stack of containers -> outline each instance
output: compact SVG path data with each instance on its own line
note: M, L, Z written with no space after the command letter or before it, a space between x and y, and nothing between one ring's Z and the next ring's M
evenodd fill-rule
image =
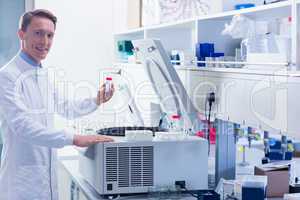
M197 61L222 61L224 57L224 53L215 53L214 48L214 44L212 43L197 43L196 46L196 53ZM197 66L200 67L214 67L214 66L218 67L222 66L220 64L216 64L216 65L209 63L197 63Z

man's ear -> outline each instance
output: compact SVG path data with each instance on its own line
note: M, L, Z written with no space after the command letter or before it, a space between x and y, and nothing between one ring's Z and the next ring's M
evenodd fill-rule
M18 32L18 36L20 40L24 40L25 34L25 32L23 30L19 29Z

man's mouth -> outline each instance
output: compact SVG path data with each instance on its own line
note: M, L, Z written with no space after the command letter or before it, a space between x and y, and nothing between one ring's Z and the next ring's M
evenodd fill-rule
M41 53L47 53L48 52L48 48L38 47L34 48Z

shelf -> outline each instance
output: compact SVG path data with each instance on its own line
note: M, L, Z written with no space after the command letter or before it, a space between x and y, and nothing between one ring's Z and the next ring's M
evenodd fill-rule
M205 20L203 21L210 20L230 20L234 15L241 14L253 19L258 19L262 20L276 17L277 18L290 16L291 12L291 1L285 1L271 4L258 6L256 7L230 11L208 15L196 17L191 19L182 20L177 22L173 22L150 26L138 28L116 33L113 35L117 36L133 34L143 34L144 31L149 31L161 29L189 29L195 27L195 22ZM297 3L300 4L300 0L297 0Z
M195 18L193 19L189 19L176 22L165 23L163 24L156 25L145 27L145 30L149 30L162 29L174 29L172 28L177 29L187 29L194 28L195 26Z
M289 1L283 1L285 2L281 2L265 5L263 5L255 7L238 10L228 11L211 15L201 16L198 19L199 21L204 20L226 20L230 19L235 15L241 14L253 19L261 19L259 20L273 18L275 17L278 18L283 15L283 16L287 16L288 15L286 14L291 12L291 2Z
M205 67L185 66L174 66L175 69L179 71L200 71L211 72L230 73L246 74L261 75L269 75L282 76L295 77L299 77L300 75L300 71L291 71L284 69L280 71L276 70L257 69L237 68L221 68ZM136 67L143 67L143 65L142 64L132 63L121 63L117 62L112 64L114 65L112 66L119 67L131 67L129 68Z
M120 32L115 33L112 35L118 36L130 34L143 34L145 28L143 27L139 27L141 28L132 29Z
M215 68L205 67L185 66L176 66L175 69L177 70L196 71L216 72L224 73L239 74L247 74L260 75L277 76L296 77L300 77L300 71L291 71L283 69L284 70L277 71L279 70L275 70L267 69L269 70L263 69L257 69L237 68Z
M186 19L188 20L184 20L176 22L165 23L163 24L155 25L144 27L139 28L135 29L131 29L126 31L114 33L114 36L119 36L133 34L141 34L145 31L152 30L175 28L176 29L189 29L194 27L195 25L195 19Z

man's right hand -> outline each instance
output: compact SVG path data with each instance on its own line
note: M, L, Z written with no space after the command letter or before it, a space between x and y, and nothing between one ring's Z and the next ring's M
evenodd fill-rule
M74 145L80 147L87 147L91 145L103 142L111 142L114 140L110 137L101 135L74 135L73 142Z

